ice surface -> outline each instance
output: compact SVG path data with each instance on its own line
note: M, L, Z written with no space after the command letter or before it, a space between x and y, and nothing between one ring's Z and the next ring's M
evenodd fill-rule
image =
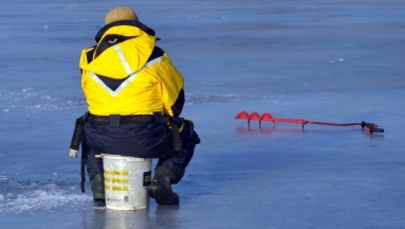
M1 49L0 58L0 228L402 228L405 223L405 181L402 177L405 171L404 139L405 95L405 42L404 2L399 0L373 1L270 0L186 1L122 1L118 4L133 6L143 22L157 31L159 46L167 51L186 80L186 105L183 116L193 118L202 140L182 182L172 188L182 197L180 207L161 207L152 202L148 210L132 212L119 212L93 207L90 192L82 194L79 187L79 160L66 157L75 119L87 109L80 88L78 61L80 50L93 44L94 35L102 25L104 14L118 3L110 1L36 1L20 0L2 2L0 10ZM262 129L255 123L248 129L245 121L233 119L241 110L271 113L275 116L341 123L366 121L376 123L386 130L385 134L368 134L359 127L333 127L308 125L303 132L299 125L265 123Z

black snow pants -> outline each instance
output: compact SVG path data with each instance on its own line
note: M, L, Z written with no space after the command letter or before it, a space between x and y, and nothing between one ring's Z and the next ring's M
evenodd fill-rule
M175 147L176 138L174 133L167 123L157 118L142 120L126 120L118 117L118 120L111 119L106 121L95 118L90 116L84 125L82 148L82 156L90 179L98 174L103 174L103 167L102 158L95 156L101 153L146 158L158 158L157 167L163 167L171 172L174 178L172 183L178 183L184 175L185 170L193 156L196 144L200 144L200 139L198 135L194 130L194 124L189 121L181 119L180 129L178 136L181 141L181 148Z

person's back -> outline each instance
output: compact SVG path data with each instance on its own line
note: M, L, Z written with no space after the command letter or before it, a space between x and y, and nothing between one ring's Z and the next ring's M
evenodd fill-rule
M82 74L82 87L88 106L88 113L85 117L82 151L92 186L94 200L104 200L104 192L102 160L94 156L100 153L149 158L160 158L155 170L155 175L149 188L149 195L156 200L158 204L179 204L179 199L177 194L171 191L171 185L180 181L184 174L186 168L193 155L195 146L200 141L192 123L179 117L185 103L183 78L172 64L167 54L160 48L156 46L155 32L140 22L131 8L127 7L118 7L113 9L106 15L105 25L96 35L97 44L82 51L80 59L80 67Z

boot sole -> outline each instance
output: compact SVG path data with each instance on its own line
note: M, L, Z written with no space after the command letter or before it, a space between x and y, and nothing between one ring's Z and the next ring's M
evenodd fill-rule
M154 187L150 187L148 190L148 193L151 198L155 199L158 204L163 205L175 205L179 204L179 199L177 194L175 193L172 194L176 196L176 198L171 197L173 196L166 195L168 194L159 189Z

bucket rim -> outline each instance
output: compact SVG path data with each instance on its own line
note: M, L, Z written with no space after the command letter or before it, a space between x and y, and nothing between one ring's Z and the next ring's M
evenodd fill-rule
M141 161L150 160L153 158L143 158L139 157L125 156L118 155L112 154L107 154L101 153L99 157L103 158L112 159L124 159L130 161Z

